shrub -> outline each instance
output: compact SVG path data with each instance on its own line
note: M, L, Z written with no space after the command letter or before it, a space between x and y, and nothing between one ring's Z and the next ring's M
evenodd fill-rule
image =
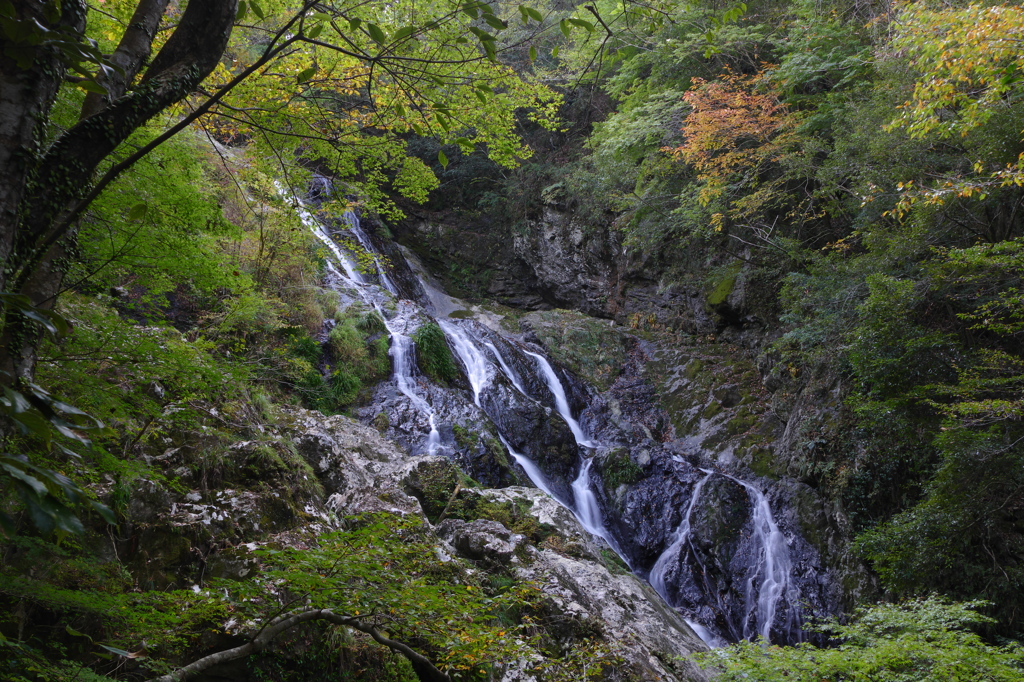
M447 384L455 380L459 374L459 369L447 344L446 337L438 324L432 322L423 325L414 333L413 338L416 345L418 365L425 375L442 384Z

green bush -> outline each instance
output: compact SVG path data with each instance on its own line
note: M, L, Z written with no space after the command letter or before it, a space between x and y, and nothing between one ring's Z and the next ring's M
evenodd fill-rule
M416 345L416 352L417 362L421 370L425 375L442 384L449 384L459 376L459 369L452 354L443 331L437 323L430 322L417 329L412 338Z
M744 642L698 655L701 665L721 671L715 679L723 682L804 682L872 680L898 682L948 682L952 680L983 680L987 682L1017 682L1024 676L1024 649L1018 644L994 646L984 642L972 629L993 620L977 613L983 602L951 603L941 598L932 597L896 605L884 604L860 611L849 625L830 623L820 629L838 640L838 646L822 649L806 642L793 647L766 647L762 642Z

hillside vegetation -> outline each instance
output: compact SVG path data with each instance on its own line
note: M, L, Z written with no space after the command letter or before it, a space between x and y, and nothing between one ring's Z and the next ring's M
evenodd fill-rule
M663 319L654 308L619 316L636 330L715 339L729 327L762 331L750 348L766 381L839 385L843 410L831 420L806 424L794 469L850 520L852 551L873 573L887 602L842 625L821 625L840 649L737 647L702 659L729 679L961 679L968 658L973 678L1003 680L1021 674L1024 624L1024 98L1024 6L1008 4L849 2L497 2L297 3L280 0L196 3L2 1L0 205L3 319L0 481L0 678L18 680L147 680L249 639L302 609L327 613L315 624L297 621L285 647L253 649L237 679L492 679L496 662L529 661L539 679L625 678L616 655L580 622L544 613L533 585L437 557L430 530L414 516L327 517L322 483L292 442L293 415L301 408L352 416L391 371L385 323L377 312L322 288L328 255L295 209L317 176L332 177L337 191L319 207L332 220L354 207L382 233L437 214L509 245L553 205L621 247L621 258L663 286L698 289L714 329ZM173 498L220 490L248 494L264 527L185 531L150 513ZM445 261L438 272L454 293L484 303L495 265L481 258ZM437 325L420 327L426 374L455 383L457 370ZM211 576L198 547L234 557ZM442 510L460 493L453 483L428 501ZM259 540L262 548L241 560L231 554ZM544 290L520 299L551 307ZM741 306L729 302L741 284L748 293ZM416 248L443 260L437 243ZM479 518L512 522L491 508Z

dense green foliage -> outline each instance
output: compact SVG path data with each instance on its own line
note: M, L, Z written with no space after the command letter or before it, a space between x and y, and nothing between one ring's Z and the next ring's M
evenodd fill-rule
M991 600L1002 633L1019 633L1024 612L1023 533L1024 377L1020 284L1024 228L1020 166L1024 109L1020 104L1019 55L1004 40L1024 18L1018 5L874 5L794 1L749 3L744 13L723 14L703 6L660 3L665 22L600 3L595 6L610 26L632 26L603 44L577 39L567 49L566 63L615 102L585 139L586 150L548 176L562 175L559 200L587 222L610 222L634 254L675 282L702 285L712 311L727 305L716 292L739 277L759 292L745 303L764 325L781 328L782 337L763 352L764 365L800 378L795 383L842 381L845 410L825 431L805 432L803 450L792 454L805 478L844 508L860 536L857 547L894 595L907 596L938 590L955 598Z
M954 680L996 682L1019 680L1024 672L1024 652L1019 645L993 646L982 641L971 629L992 620L972 610L982 606L975 603L953 604L933 597L897 605L879 605L860 611L851 623L843 625L833 623L821 628L838 642L833 648L819 648L806 643L791 647L769 647L747 642L702 655L702 664L721 671L719 678L725 682L771 682L784 680L802 682L870 680L897 680L908 682L942 682Z
M0 596L5 602L23 604L22 609L7 611L2 625L25 625L28 609L45 613L61 625L51 626L37 616L19 644L0 639L0 669L9 680L72 680L82 669L69 659L85 656L96 662L122 651L135 675L161 672L204 637L221 637L295 608L327 608L364 626L386 630L393 638L416 643L441 669L472 675L481 673L492 663L536 655L537 629L529 626L536 588L510 580L496 589L455 561L441 561L432 547L430 530L417 520L372 516L349 520L350 530L319 536L307 549L267 548L240 554L238 558L258 568L252 581L210 579L205 590L131 591L131 576L115 564L76 556L75 548L61 548L25 538L9 547ZM340 628L335 630L335 654L358 647ZM48 567L26 576L25 567L32 564ZM50 659L56 643L65 660ZM512 611L520 615L511 623L507 617Z
M6 319L31 319L52 330L38 346L37 384L4 389L5 454L0 455L0 519L7 540L0 565L0 674L16 679L116 679L166 668L210 647L229 619L261 621L297 597L362 619L366 612L465 676L485 675L489 648L513 658L541 648L531 629L532 590L516 583L480 585L460 566L437 562L421 527L402 521L365 520L299 548L260 550L258 578L234 581L198 577L200 592L180 589L177 564L156 569L108 555L104 537L154 530L132 519L131 506L141 489L178 494L227 483L252 493L273 491L295 509L316 487L310 467L286 442L261 440L284 403L335 413L358 407L390 370L386 330L379 314L319 290L324 246L308 235L287 195L318 169L340 181L324 210L339 213L355 194L364 208L398 219L411 201L484 217L513 236L547 204L565 207L589 230L610 229L645 271L705 293L708 311L722 311L739 279L755 290L745 310L774 332L760 359L806 388L812 381L842 388L843 410L827 428L799 431L795 469L850 518L857 551L895 599L933 593L991 602L992 620L935 598L868 610L848 625L829 625L838 647L778 649L746 645L708 659L730 679L1019 679L1020 649L994 646L971 632L1018 637L1024 621L1024 127L1019 35L1024 12L1016 5L767 0L741 5L665 1L472 5L410 1L383 15L370 3L330 3L284 32L296 9L288 2L245 5L228 51L207 85L215 90L285 38L290 47L195 124L131 166L92 200L67 244L57 316L5 297ZM365 662L385 679L409 679L406 664L343 629L312 628L294 635L302 654L263 651L250 665L269 680L316 676L346 651L349 672ZM548 534L522 509L454 490L459 477L447 470L425 483L428 516L495 519L541 542ZM418 367L432 380L451 385L460 373L440 327L428 321L415 333ZM90 79L63 84L40 137L52 141L75 125ZM88 34L110 53L136 2L106 2L90 10ZM158 137L171 120L158 117L134 130L107 166ZM644 472L620 452L603 464L607 487L636 481ZM590 651L544 660L550 677L566 676ZM483 289L489 277L452 262L452 274ZM180 449L183 466L165 470L159 460ZM233 449L243 437L261 441L250 453ZM230 543L253 539L239 529ZM567 122L553 121L558 102Z
M417 329L413 336L413 340L416 344L416 359L419 366L425 375L442 384L447 384L459 377L459 371L443 331L437 323L428 322Z

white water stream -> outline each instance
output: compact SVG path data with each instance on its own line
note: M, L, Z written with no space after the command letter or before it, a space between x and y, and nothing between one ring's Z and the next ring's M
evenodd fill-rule
M571 430L578 445L588 448L595 448L599 446L586 437L578 421L571 413L566 394L559 378L546 358L539 354L528 351L523 351L528 355L536 359L547 385L555 400L556 408Z
M483 354L465 331L453 321L441 318L438 322L464 366L472 389L476 406L480 407L480 392L485 388L489 381L488 367L490 364Z
M772 626L783 598L788 602L787 626L798 625L797 599L791 584L792 563L786 538L779 529L765 495L754 486L726 474L721 474L743 486L752 499L752 528L759 547L757 566L748 573L745 592L747 614L743 636L748 638L758 633L765 642L769 640ZM328 265L333 274L357 292L360 298L381 314L391 340L389 354L392 360L395 385L415 409L427 417L430 427L426 442L426 452L435 454L441 443L435 412L417 384L415 374L415 344L406 333L407 327L419 313L414 303L398 300L396 310L389 318L381 304L383 294L363 276L354 257L338 244L299 201L296 209L301 219L329 249L334 258ZM491 341L454 320L442 317L438 322L466 371L476 406L481 407L481 395L499 370L523 396L528 394L520 377ZM550 482L538 466L527 457L513 449L502 433L498 438L536 486L571 510L588 532L604 539L622 556L614 538L605 527L598 501L589 481L594 456L584 457L577 478L571 483L572 503L558 499ZM685 512L668 545L650 570L649 582L664 597L668 594L667 575L673 561L678 561L692 537L691 517L705 484L715 472L704 470L705 475L694 487ZM591 451L601 445L588 437L571 411L564 386L548 360L538 353L522 350L535 360L538 370L554 400L556 410L571 430L577 445ZM343 215L349 231L372 257L382 287L397 299L398 291L354 213ZM428 295L437 315L443 315L459 303L445 294L424 275L420 266L415 272ZM719 646L723 641L703 625L688 620L692 628L708 645Z
M749 638L756 632L766 642L770 642L770 633L781 599L789 597L790 611L787 615L787 629L798 624L799 617L798 607L788 590L792 571L792 563L787 540L775 521L766 497L757 487L731 476L722 474L745 488L753 501L752 525L754 533L761 547L757 569L749 577L746 584L746 607L748 613L755 612L756 630L747 625L749 618L744 626L744 637Z
M668 592L665 580L667 571L673 560L679 561L680 554L685 548L686 543L690 541L691 531L691 516L699 498L701 490L713 473L708 471L703 478L695 485L686 511L679 525L674 532L671 543L662 553L650 571L648 581L662 597L668 601Z
M411 338L400 331L398 323L406 321L400 313L390 319L377 300L373 298L366 281L351 255L342 249L328 233L320 221L308 211L302 203L296 199L297 213L304 224L327 246L334 257L334 262L328 261L328 268L357 292L361 300L375 309L383 320L390 338L389 355L392 359L393 377L400 392L407 397L416 409L427 416L430 429L427 438L426 449L429 454L435 454L440 445L440 435L436 422L435 412L425 398L418 393L414 376L414 344ZM392 295L397 296L397 290L392 281L387 275L369 240L361 228L358 216L352 211L346 211L342 217L363 248L372 255L382 286ZM336 264L342 267L344 274L337 270Z

